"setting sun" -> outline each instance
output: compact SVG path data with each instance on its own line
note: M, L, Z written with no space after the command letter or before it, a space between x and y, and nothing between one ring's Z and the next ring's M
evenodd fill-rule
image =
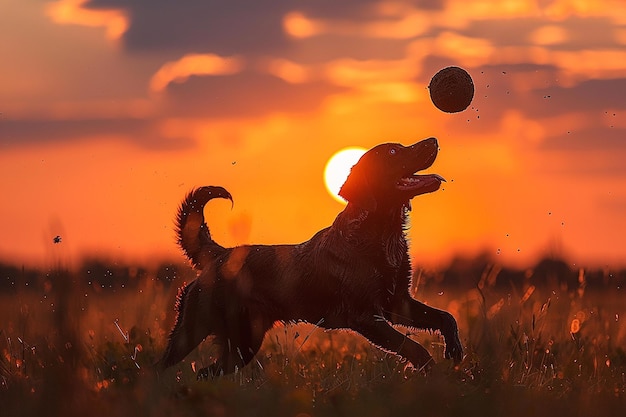
M336 152L328 161L325 167L324 174L324 180L327 190L333 198L342 203L346 201L338 195L340 189L349 174L352 167L366 151L366 149L359 147L348 147Z

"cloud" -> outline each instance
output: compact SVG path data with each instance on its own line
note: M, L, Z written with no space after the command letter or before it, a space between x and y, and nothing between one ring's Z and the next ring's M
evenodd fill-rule
M626 164L623 164L624 157L626 157L626 129L599 127L585 129L571 132L552 137L546 138L539 148L546 151L565 151L571 153L599 152L610 154L617 157L619 153L620 165L624 167L619 170L622 174L626 174ZM612 171L607 165L607 171ZM582 166L587 165L582 162Z
M335 0L318 0L312 1L302 0L292 1L292 9L299 10L306 15L316 18L349 21L347 20L360 21L375 18L379 13L380 0L344 0L339 2ZM424 3L439 3L439 0L431 0ZM394 3L392 7L402 7L402 4ZM405 2L410 4L415 2Z
M312 77L311 70L307 67L286 59L269 59L266 64L266 69L268 73L286 81L286 82L294 84L303 83L309 81Z
M292 8L292 2L287 0L275 0L268 2L249 0L220 1L216 0L190 0L183 3L171 1L135 0L88 0L84 6L89 9L102 11L111 9L126 10L131 17L128 28L122 37L124 46L130 50L165 50L174 51L179 54L211 52L222 55L269 53L288 46L288 38L282 29L282 16Z
M64 24L76 24L91 27L105 27L107 38L114 40L119 38L128 30L129 24L129 18L123 9L91 10L83 7L88 3L88 0L60 0L56 2L49 4L46 9L46 13L55 23Z
M407 81L413 79L419 72L419 68L408 59L394 60L378 60L374 59L366 60L357 60L349 58L345 58L332 61L325 65L325 76L335 84L356 87L369 83L401 81Z
M443 9L443 0L437 0L385 3L378 0L316 0L274 0L267 2L252 0L234 0L226 2L215 0L190 0L182 4L171 1L135 0L60 0L54 10L69 10L58 22L94 25L96 21L100 25L116 12L124 18L122 41L128 50L163 50L175 51L180 54L209 52L221 55L243 54L248 55L280 54L289 51L293 44L293 37L300 38L329 33L360 37L371 37L404 39L425 33L429 26L429 12Z
M275 59L286 59L301 65L313 66L322 64L338 59L351 58L357 60L369 60L373 59L388 60L397 60L406 57L406 48L410 41L405 39L377 38L369 38L365 41L360 37L334 34L323 34L294 40L294 45L279 56L271 56Z
M506 68L509 74L477 84L476 105L480 105L482 122L468 125L468 129L489 128L486 115L498 120L505 113L507 103L521 111L527 119L535 117L547 122L541 137L558 133L555 120L564 114L625 108L618 93L626 88L623 72L626 54L621 43L626 36L615 30L615 14L626 8L604 1L604 8L588 2L573 3L559 0L546 3L517 0L502 2L478 0L383 2L376 0L277 0L270 2L251 0L190 0L183 3L148 0L59 0L56 4L58 22L107 27L106 15L124 22L121 44L130 51L151 51L150 56L156 67L149 81L155 111L149 117L255 117L275 112L299 113L313 111L330 95L356 91L360 101L416 103L423 96L424 84L440 65L461 65L475 75L483 69ZM600 126L598 120L591 120L580 128ZM485 90L484 84L491 84L490 90Z
M183 82L193 75L215 75L232 74L240 71L243 66L243 59L236 57L226 58L211 54L188 54L178 60L165 63L153 76L150 82L150 91L157 92L163 91L171 82Z
M304 113L316 110L329 95L349 91L345 88L339 87L320 81L305 82L297 84L292 84L272 75L247 71L230 75L198 76L191 76L185 83L168 85L163 98L164 111L168 116L173 115L190 117L225 118L256 117L276 112L293 113Z
M626 110L626 102L623 97L626 90L626 77L614 79L593 79L584 81L571 87L555 85L536 89L535 94L536 100L526 106L525 113L535 117L543 117L558 114L584 111L593 112L598 112L610 109Z
M395 14L374 20L357 21L347 20L337 21L311 18L300 12L289 12L283 20L286 33L295 38L306 38L324 34L328 34L366 38L391 39L410 39L426 33L431 26L428 16L415 8L399 15Z
M563 28L559 26L553 25L546 25L540 27L532 32L529 37L529 41L534 44L541 45L550 45L563 44L569 39L569 35L567 31Z
M614 34L615 25L611 22L611 16L587 17L572 16L562 20L556 20L544 17L540 17L536 16L519 16L515 18L495 19L492 15L468 21L466 26L458 30L468 36L486 38L490 39L496 46L545 45L559 45L559 49L569 50L599 48L611 48L616 46L616 38Z
M164 136L160 133L156 122L152 120L134 119L117 119L56 120L3 120L0 124L0 149L21 146L34 146L58 142L85 140L116 139L145 149L158 151L163 150L181 150L193 147L196 143L189 138L181 137L172 138Z

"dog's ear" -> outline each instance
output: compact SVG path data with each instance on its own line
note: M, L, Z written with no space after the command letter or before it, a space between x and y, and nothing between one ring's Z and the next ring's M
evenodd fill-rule
M350 202L370 212L376 211L377 203L372 189L366 174L357 164L351 170L349 175L339 192L340 196Z

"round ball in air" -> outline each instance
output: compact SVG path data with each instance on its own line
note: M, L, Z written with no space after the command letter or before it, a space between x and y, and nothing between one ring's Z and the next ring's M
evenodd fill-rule
M443 69L436 73L432 78L429 85L430 95L433 104L439 109L444 112L451 113L455 113L463 111L471 104L474 94L474 84L472 79L468 72L459 67L451 66Z

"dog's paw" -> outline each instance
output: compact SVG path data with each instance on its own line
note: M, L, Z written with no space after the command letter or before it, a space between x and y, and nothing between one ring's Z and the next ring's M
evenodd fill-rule
M446 359L451 359L457 364L461 362L463 358L463 348L457 335L452 341L446 340L446 345L444 353Z

